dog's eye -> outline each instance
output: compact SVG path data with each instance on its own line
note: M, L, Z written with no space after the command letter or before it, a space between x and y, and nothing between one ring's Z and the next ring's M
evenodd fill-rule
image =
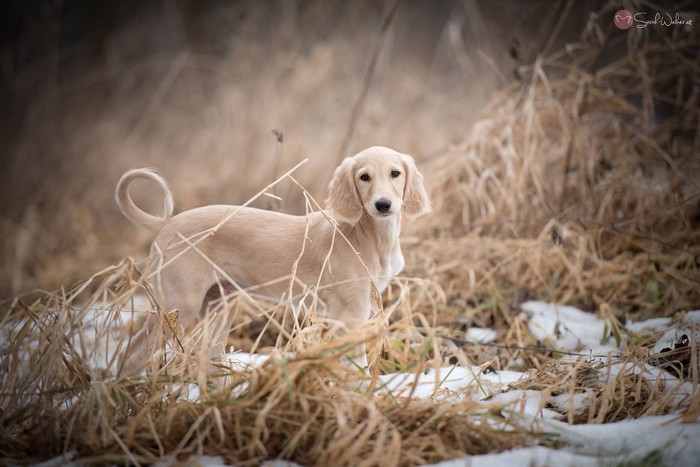
M371 178L370 177L368 174L364 173L365 174L361 174L359 178L363 181L368 182L369 182Z
M393 170L391 173L391 176L394 178L396 178L400 176L401 174L401 172L397 170Z

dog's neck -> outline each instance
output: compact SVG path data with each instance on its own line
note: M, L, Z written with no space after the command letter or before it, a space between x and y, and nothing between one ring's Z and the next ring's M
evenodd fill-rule
M353 228L354 233L358 236L374 240L369 242L363 242L362 245L390 250L396 244L398 244L401 222L401 213L384 218L376 218L364 212L357 224Z
M396 275L403 269L404 261L400 246L399 238L401 222L401 213L385 218L376 218L365 212L357 223L348 230L348 236L356 247L362 259L370 269L379 289L383 291L392 276Z

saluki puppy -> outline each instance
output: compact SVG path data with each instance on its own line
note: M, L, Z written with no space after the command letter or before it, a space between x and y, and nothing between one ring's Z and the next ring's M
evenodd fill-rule
M370 318L372 307L371 296L373 284L380 294L404 265L399 239L402 215L413 218L430 212L430 202L420 173L411 157L384 147L371 147L343 161L335 171L329 186L326 211L297 216L253 208L224 205L210 205L172 215L174 207L172 194L164 179L151 169L137 169L126 172L119 180L116 191L116 201L123 214L132 222L157 233L151 252L159 265L155 278L161 311L179 310L179 320L185 330L199 318L207 292L216 284L231 282L240 290L255 286L258 292L277 299L294 288L295 294L306 286L317 287L318 298L325 304L326 318L342 322L348 329L356 328ZM157 317L152 314L122 356L125 373L140 372L158 347ZM155 183L163 193L166 214L161 218L145 212L135 205L129 194L129 185L139 177ZM218 356L223 352L229 323L214 327L211 356ZM362 345L356 356L358 366L367 366L365 351ZM293 272L295 279L292 287L289 280L276 280Z

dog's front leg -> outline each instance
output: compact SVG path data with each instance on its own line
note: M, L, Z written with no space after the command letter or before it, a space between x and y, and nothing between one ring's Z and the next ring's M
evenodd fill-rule
M350 333L357 337L358 343L354 345L351 351L345 356L353 366L365 369L368 365L365 342L366 334L365 326L369 318L371 311L371 305L369 301L369 290L365 293L349 288L341 291L339 286L333 293L328 295L325 299L328 309L328 317L337 323L335 334L339 337Z

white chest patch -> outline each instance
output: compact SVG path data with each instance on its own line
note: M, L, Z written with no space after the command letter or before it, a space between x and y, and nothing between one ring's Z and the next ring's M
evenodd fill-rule
M388 255L378 258L379 267L377 273L373 275L373 279L380 293L384 291L388 285L392 277L400 273L404 266L404 258L402 254L399 239L400 227L396 219L392 219L385 222L379 222L376 226L380 233L380 236L387 240L390 245Z
M400 273L404 266L405 263L398 241L396 246L392 251L391 255L388 259L388 261L381 261L382 267L380 272L374 279L380 293L384 291L388 285L392 277Z

